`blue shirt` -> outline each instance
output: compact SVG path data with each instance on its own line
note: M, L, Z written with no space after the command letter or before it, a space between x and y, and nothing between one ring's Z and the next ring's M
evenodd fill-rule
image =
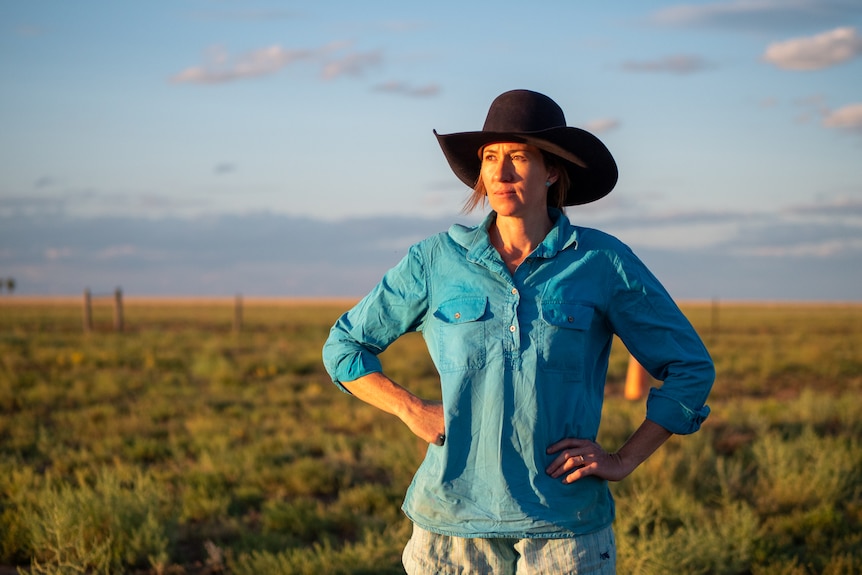
M564 537L593 532L613 523L614 504L606 481L589 475L567 486L543 471L556 456L545 453L548 446L564 438L597 439L612 337L616 333L649 373L664 384L649 391L646 417L678 435L696 431L710 411L704 404L714 379L714 366L698 335L658 281L628 247L615 238L598 230L573 226L562 212L552 209L554 225L545 239L514 273L510 273L489 239L487 230L494 212L478 227L456 225L411 247L406 255L365 298L336 322L323 349L324 364L337 386L382 369L377 356L404 332L421 331L441 380L446 439L444 446L431 445L407 492L402 510L420 527L433 532L462 537Z

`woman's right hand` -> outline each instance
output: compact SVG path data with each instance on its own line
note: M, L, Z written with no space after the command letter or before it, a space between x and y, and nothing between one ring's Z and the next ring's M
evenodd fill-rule
M414 434L431 444L442 445L445 440L445 422L442 402L425 400L417 397L410 404L401 416L402 420Z

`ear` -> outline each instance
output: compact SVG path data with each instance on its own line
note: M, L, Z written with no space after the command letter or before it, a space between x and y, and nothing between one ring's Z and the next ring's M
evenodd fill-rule
M557 181L559 177L559 173L558 168L554 167L550 167L548 170L548 175L546 179L552 186Z

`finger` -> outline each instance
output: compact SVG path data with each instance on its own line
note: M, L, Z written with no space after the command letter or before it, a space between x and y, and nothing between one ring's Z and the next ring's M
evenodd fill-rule
M568 460L572 457L572 453L568 451L564 451L564 452L560 454L551 462L546 469L546 473L553 476L555 473L558 474L563 470Z
M597 461L589 461L580 465L571 473L563 479L563 484L570 484L584 477L596 474L599 468Z
M592 443L589 440L572 438L566 438L549 446L546 451L549 454L555 453L565 449L576 449L588 446Z
M551 464L546 467L546 474L556 478L560 473L559 473L566 460L566 459L561 457L557 457Z
M546 473L555 478L559 477L565 472L585 465L586 461L586 457L582 454L577 453L569 450L558 456L546 469Z
M563 480L563 484L570 484L584 477L590 475L593 471L596 463L590 463L592 464L582 466L578 468L572 473L566 476Z

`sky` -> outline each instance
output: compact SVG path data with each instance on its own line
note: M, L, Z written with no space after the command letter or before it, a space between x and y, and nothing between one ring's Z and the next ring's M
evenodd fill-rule
M632 247L677 299L856 301L862 296L862 3L857 0L735 0L680 3L648 0L473 2L198 0L150 0L146 2L0 0L0 278L14 278L16 295L108 293L119 287L130 295L362 296L417 241L456 223L477 223L485 213L461 213L468 191L450 171L432 133L480 130L491 101L505 90L524 88L545 93L561 105L569 125L593 131L612 151L621 172L615 191L601 201L566 210L573 223L608 231Z

